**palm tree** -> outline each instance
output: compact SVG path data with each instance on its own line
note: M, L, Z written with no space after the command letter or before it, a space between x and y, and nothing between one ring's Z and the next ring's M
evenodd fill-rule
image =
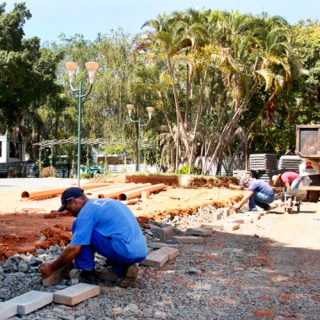
M181 104L179 97L179 93L181 90L182 83L180 81L180 69L182 64L186 59L185 50L191 46L191 41L185 39L177 32L180 28L175 29L173 20L164 15L165 16L158 16L158 20L153 20L145 23L143 27L148 26L154 28L154 32L147 32L139 36L136 40L137 45L134 53L137 55L143 51L143 55L144 61L153 65L161 66L162 70L162 75L167 75L170 80L173 93L176 114L177 132L175 141L177 150L176 155L175 171L179 170L178 169L179 147L180 129L186 143L186 154L189 154L190 147L188 138L187 137L187 126L183 118Z
M228 49L224 63L220 68L223 75L225 86L232 98L232 109L230 109L230 116L221 133L219 141L215 146L209 166L210 167L219 155L223 154L224 145L229 145L235 137L234 133L238 125L239 120L250 104L251 99L260 86L261 81L265 81L265 92L270 94L265 105L261 106L262 110L264 107L270 115L274 106L274 98L284 87L287 82L291 79L290 52L288 27L283 19L273 17L272 19L258 18L250 16L241 16L237 12L226 16L222 14L221 26L224 30L221 37L222 45ZM249 129L244 136L244 138L248 136L253 127L249 125ZM257 116L261 116L261 111Z
M265 91L262 95L267 95L266 103L260 106L255 119L251 124L264 114L261 110L265 109L271 117L275 99L292 79L292 66L297 65L291 55L290 38L287 22L280 17L257 17L250 15L242 15L237 11L233 13L214 11L199 12L194 10L189 10L183 13L175 13L171 16L164 15L143 25L153 28L153 32L147 31L136 40L136 54L143 52L143 60L156 68L160 68L158 84L158 94L162 99L162 105L170 106L170 95L163 95L163 88L160 89L159 84L170 81L176 114L175 144L177 149L175 169L178 169L178 158L181 153L180 146L185 146L184 153L189 159L189 171L194 163L196 144L200 143L205 160L210 156L211 160L208 168L203 168L204 172L208 171L215 161L220 160L230 152L228 146L239 139L236 133L240 121L248 108L257 106L251 105L253 96L261 92L263 82ZM252 124L248 130L242 130L244 140L254 128ZM172 120L168 111L166 116L167 124Z

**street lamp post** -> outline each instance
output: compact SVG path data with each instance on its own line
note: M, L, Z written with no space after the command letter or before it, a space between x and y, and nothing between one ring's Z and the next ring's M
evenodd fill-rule
M77 63L73 62L67 62L65 65L69 75L69 79L70 87L73 92L77 92L76 96L78 99L78 150L77 167L77 171L78 187L80 187L80 170L81 148L81 128L82 106L82 99L90 94L93 86L94 76L100 65L96 62L86 62L85 64L86 70L87 68L90 84L90 86L87 93L83 94L82 89L82 84L81 80L78 89L74 89L72 85L73 79L76 71L78 67L79 67Z
M148 122L144 124L141 124L140 119L139 117L137 120L133 120L131 117L132 111L134 107L134 105L132 104L127 104L126 107L128 111L130 121L136 123L138 123L138 157L137 170L139 173L140 169L140 128L149 124L151 120L153 111L154 111L154 107L147 107L146 109L148 113L149 117Z

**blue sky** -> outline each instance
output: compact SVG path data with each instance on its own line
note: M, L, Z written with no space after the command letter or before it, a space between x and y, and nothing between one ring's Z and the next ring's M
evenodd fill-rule
M42 42L58 40L58 36L63 33L68 37L77 33L81 34L88 40L95 40L98 33L108 33L113 29L120 27L126 31L134 34L139 32L140 28L144 22L156 18L158 14L169 14L174 11L183 11L189 8L193 8L219 10L233 11L238 10L242 13L248 13L259 14L266 11L270 16L275 15L279 15L283 17L291 24L295 23L302 19L310 18L313 20L319 19L320 11L320 0L306 0L302 1L296 0L188 0L111 0L23 0L19 1L9 0L2 0L7 3L6 12L11 11L13 7L14 3L25 2L27 7L31 12L32 18L25 23L24 30L27 38L38 36Z

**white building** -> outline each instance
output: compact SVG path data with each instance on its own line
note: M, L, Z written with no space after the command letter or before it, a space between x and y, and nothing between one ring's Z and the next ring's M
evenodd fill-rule
M26 144L25 142L19 143L19 141L18 137L6 136L0 136L0 163L7 163L14 162L25 161L25 156Z

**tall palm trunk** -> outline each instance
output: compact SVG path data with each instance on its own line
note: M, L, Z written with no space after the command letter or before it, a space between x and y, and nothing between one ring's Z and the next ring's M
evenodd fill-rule
M181 124L181 127L183 135L184 136L186 141L187 141L187 147L186 154L189 155L190 149L190 145L188 139L187 133L186 131L185 124L182 117L181 110L179 102L177 89L175 83L175 78L174 73L170 59L168 60L169 70L169 71L171 78L175 104L177 117L177 129L179 133L180 129L180 125L178 124ZM179 148L177 143L177 145L177 151ZM179 142L179 138L176 142L178 143Z
M208 73L209 66L207 63L206 67L205 72L203 79L200 95L200 99L199 104L196 121L194 126L194 130L191 143L191 146L189 158L189 174L191 173L191 169L193 161L194 155L194 146L197 141L196 136L200 121L202 115L204 100L204 91L206 86L206 82Z
M211 171L210 170L214 162L221 151L223 147L223 145L227 144L230 138L234 131L234 129L238 123L240 117L246 108L249 102L250 101L256 87L257 83L255 82L250 91L250 92L245 100L238 106L233 115L229 120L227 124L224 128L221 134L218 142L209 164L208 167L207 171Z
M215 139L217 139L217 135L213 134L212 135L206 148L204 159L204 165L202 169L202 173L206 173L208 171L207 160L209 153L211 149L211 145L212 145ZM214 130L213 131L214 133L219 131L222 121L228 109L229 105L230 96L228 95L222 111L220 115L217 123Z

